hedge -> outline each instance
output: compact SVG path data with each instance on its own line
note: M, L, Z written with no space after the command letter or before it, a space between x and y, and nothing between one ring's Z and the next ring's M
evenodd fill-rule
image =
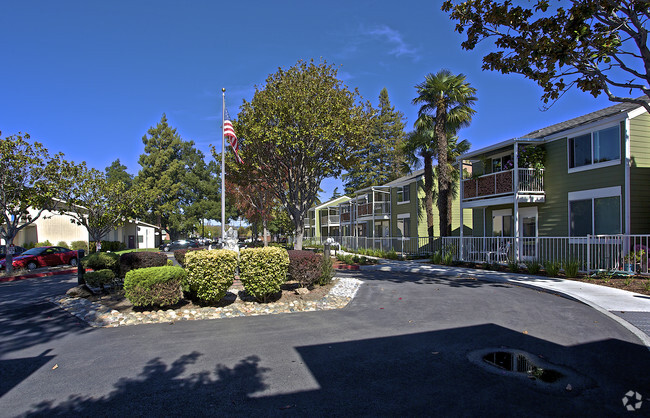
M89 255L82 258L81 261L83 267L92 269L96 271L107 269L111 270L116 276L120 276L120 258L118 255L111 253L93 253Z
M181 283L186 278L186 273L184 269L180 267L176 267L162 266L137 269L129 271L126 275L124 285L125 295L134 306L168 306L176 303L182 298Z
M121 251L126 249L126 244L120 241L108 241L102 240L101 242L100 240L101 246L100 252L114 252ZM90 242L89 247L90 252L96 252L96 242Z
M238 261L236 252L229 250L205 250L201 251L191 251L186 253L184 259L187 276L183 287L202 301L209 302L216 302L222 299L226 294L228 289L233 283Z
M302 287L308 287L313 285L320 279L322 267L322 256L311 251L290 250L288 251L289 261L288 272L291 278L299 282Z
M280 291L282 285L286 280L289 263L289 257L286 250L278 247L260 248L242 249L240 253L240 279L247 293L260 301L264 302L268 300L268 297Z
M167 257L165 254L157 252L128 252L130 253L125 253L120 256L120 267L122 275L124 275L131 270L152 267L167 266Z
M185 256L188 251L202 251L205 249L199 248L186 248L188 249L183 249L175 250L173 253L174 257L179 264L184 267L185 267Z
M99 287L103 289L104 285L109 283L116 277L115 272L109 269L101 269L92 272L88 272L83 275L84 281L89 285L95 287Z

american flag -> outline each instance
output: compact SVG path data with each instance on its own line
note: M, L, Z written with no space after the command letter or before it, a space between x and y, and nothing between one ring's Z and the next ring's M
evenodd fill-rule
M224 122L224 136L228 138L230 144L234 152L236 158L239 163L243 164L243 160L240 157L238 152L239 150L239 146L238 139L234 131L234 129L228 113L226 109L226 119Z

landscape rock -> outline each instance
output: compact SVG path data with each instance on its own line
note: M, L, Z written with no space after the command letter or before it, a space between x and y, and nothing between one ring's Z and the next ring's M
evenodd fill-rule
M84 284L85 285L82 285L76 286L70 289L66 292L66 295L73 298L87 298L94 295L92 291Z

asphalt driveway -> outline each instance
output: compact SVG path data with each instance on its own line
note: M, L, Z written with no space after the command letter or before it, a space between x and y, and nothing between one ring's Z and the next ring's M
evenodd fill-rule
M627 329L583 304L549 294L510 285L441 276L375 272L350 273L364 281L355 299L343 310L98 329L91 328L43 300L44 296L59 294L75 284L75 278L65 275L0 284L0 416L225 416L298 416L511 415L582 415L607 416L627 414L621 399L630 389L644 397L639 413L650 412L650 353ZM474 361L477 353L490 349L497 351L515 350L528 353L534 361L555 366L567 376L557 384L547 384Z

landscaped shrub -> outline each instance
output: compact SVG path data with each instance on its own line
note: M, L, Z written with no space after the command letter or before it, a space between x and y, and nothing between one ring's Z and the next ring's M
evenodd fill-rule
M329 284L331 282L334 275L334 270L332 260L330 257L324 257L324 255L321 259L320 276L318 280L318 284L323 285ZM363 256L362 259L366 259Z
M528 273L533 274L537 274L540 272L541 268L541 264L536 260L532 260L530 261L526 261L525 263Z
M81 261L83 267L92 269L96 271L107 269L111 270L117 276L120 272L120 258L118 255L111 253L93 253L89 255L82 258Z
M206 302L217 302L225 296L228 289L233 283L238 261L238 257L236 251L226 250L205 250L203 251L192 251L185 254L184 261L187 272L187 276L183 284L183 288L193 294L199 299Z
M120 241L109 241L101 240L101 252L114 252L121 251L126 249L126 244ZM90 252L96 252L96 243L92 241L89 245Z
M121 255L119 259L121 274L124 275L131 270L153 267L167 266L167 257L165 254L157 252L129 252Z
M99 287L103 289L104 285L110 283L115 278L115 274L112 270L108 269L103 269L95 271L85 273L83 276L84 281L89 285L95 287Z
M519 263L514 260L509 260L508 263L508 268L510 272L517 273L519 272Z
M434 264L438 264L438 265L442 264L443 260L443 256L441 251L437 251L432 254L431 261Z
M182 297L181 284L187 275L183 268L175 266L173 267L163 266L161 267L153 267L130 270L126 275L124 283L125 295L134 306L159 306L161 307L176 304Z
M451 266L453 263L453 258L454 254L450 251L445 253L442 259L442 264L447 266Z
M183 249L175 250L173 253L174 257L179 264L184 267L185 267L185 256L188 251L202 251L205 249L199 248L189 248L187 249Z
M580 261L573 259L574 260L569 260L564 262L563 267L567 278L574 278L578 276L578 273L581 265Z
M399 257L397 253L394 249L392 249L385 254L385 258L387 258L393 260L397 260Z
M59 241L57 244L57 246L65 248L70 249L70 248L67 243L66 241Z
M52 243L48 240L46 240L42 242L37 242L35 245L35 247L41 247L48 246L52 246Z
M73 250L83 250L87 252L88 252L88 243L85 241L81 240L79 241L72 241L71 243L71 247L69 247Z
M267 301L268 297L280 291L281 284L285 282L289 263L289 257L286 250L275 247L244 249L240 251L240 278L245 289L248 294L254 297L259 301Z
M557 276L561 267L560 263L556 261L545 261L544 264L544 268L546 272L547 276L553 277Z
M308 287L316 283L321 276L322 262L323 256L310 251L290 250L292 251L288 251L289 263L288 272L292 279L298 281L302 287Z
M167 259L167 266L174 266L174 264L172 260L171 259Z

